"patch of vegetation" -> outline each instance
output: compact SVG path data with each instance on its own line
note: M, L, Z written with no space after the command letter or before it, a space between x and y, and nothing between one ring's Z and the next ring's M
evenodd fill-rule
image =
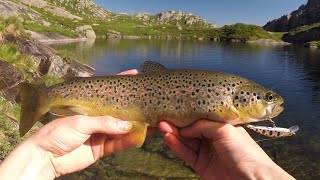
M75 38L79 37L79 34L75 32L58 25L44 26L39 24L33 23L27 23L22 26L25 28L25 29L41 33L47 35L53 35L57 34L73 38Z
M308 25L301 26L297 28L296 28L288 33L290 34L288 35L292 35L293 36L299 33L308 31L314 28L318 28L320 27L320 23L314 23L316 24Z
M32 60L28 55L22 54L21 54L15 44L0 44L0 58L1 58L6 61L11 63L18 68L23 75L25 79L29 80L30 81L34 81L30 72L32 71L34 72L38 72L38 70L36 66Z
M9 25L13 25L14 27L13 31L17 32L22 30L22 22L16 17L12 17L14 16L7 18L6 19L0 18L0 32L5 33L7 32L7 28Z
M316 47L320 48L320 41L314 41L306 43L307 48L308 47L312 46L316 46Z
M13 104L6 100L0 95L0 134L2 134L2 136L0 140L0 158L4 158L13 148L23 140L20 136L18 130L14 127L13 123L9 123L9 119L17 121L19 121L20 117L20 106Z
M272 33L265 31L262 27L255 25L250 25L239 23L236 24L232 25L227 25L221 28L222 33L221 37L225 39L234 39L249 40L268 39L272 39L278 41L282 40L277 36Z
M70 50L62 49L58 49L56 52L56 54L60 56L60 57L76 60L78 58L74 53L69 51Z
M47 74L46 74L42 76L42 78L47 86L51 86L55 84L61 83L63 80L59 78L52 76L51 76Z
M38 23L30 22L26 22L23 24L23 28L29 30L41 33L48 35L52 35L57 34L73 38L79 37L79 33L75 32L74 29L78 26L80 26L79 23L70 19L61 17L60 16L56 16L52 13L44 10L43 8L39 8L32 6L32 9L43 15L43 19L46 19L52 25L48 26L44 26Z

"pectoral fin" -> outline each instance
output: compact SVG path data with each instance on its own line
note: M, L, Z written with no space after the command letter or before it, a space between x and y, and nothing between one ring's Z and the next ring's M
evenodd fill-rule
M128 134L128 136L130 136L134 142L136 147L141 147L143 144L145 140L147 131L147 123L144 122L132 121L133 125L131 130Z
M61 115L64 116L82 115L89 115L88 110L85 109L87 108L75 106L54 106L56 107L52 107L50 110L53 114L61 116Z

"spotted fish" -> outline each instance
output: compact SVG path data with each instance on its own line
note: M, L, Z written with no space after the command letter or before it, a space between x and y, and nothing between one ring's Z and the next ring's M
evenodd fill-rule
M128 134L133 137L137 147L141 146L145 139L147 126L156 126L159 120L166 120L179 127L184 127L189 125L199 119L206 119L233 124L243 124L271 119L281 113L283 110L282 104L284 100L277 93L247 79L229 73L194 70L181 70L167 69L163 66L155 62L147 61L140 67L138 75L113 76L78 78L71 80L49 87L42 87L26 83L21 84L22 111L21 115L20 134L23 135L29 131L36 121L41 120L42 116L50 111L56 114L67 115L75 115L79 114L93 116L109 115L120 119L124 119L133 122L133 130Z

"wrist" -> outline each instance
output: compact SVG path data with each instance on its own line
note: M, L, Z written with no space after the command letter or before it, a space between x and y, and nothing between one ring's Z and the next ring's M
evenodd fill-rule
M45 151L39 147L34 144L30 138L29 138L16 147L8 156L2 163L0 167L0 173L4 180L5 179L53 179L57 176L51 162L50 158L49 153Z
M259 164L254 168L253 173L248 176L250 180L251 179L271 179L269 180L278 179L296 179L294 178L280 167L275 163L272 161L269 163Z

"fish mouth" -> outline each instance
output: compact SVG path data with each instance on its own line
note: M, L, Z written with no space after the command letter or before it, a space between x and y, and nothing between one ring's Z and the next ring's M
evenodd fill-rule
M284 109L283 105L282 107L281 105L284 103L282 102L278 103L274 103L269 105L268 106L266 110L266 116L270 119L279 115Z

